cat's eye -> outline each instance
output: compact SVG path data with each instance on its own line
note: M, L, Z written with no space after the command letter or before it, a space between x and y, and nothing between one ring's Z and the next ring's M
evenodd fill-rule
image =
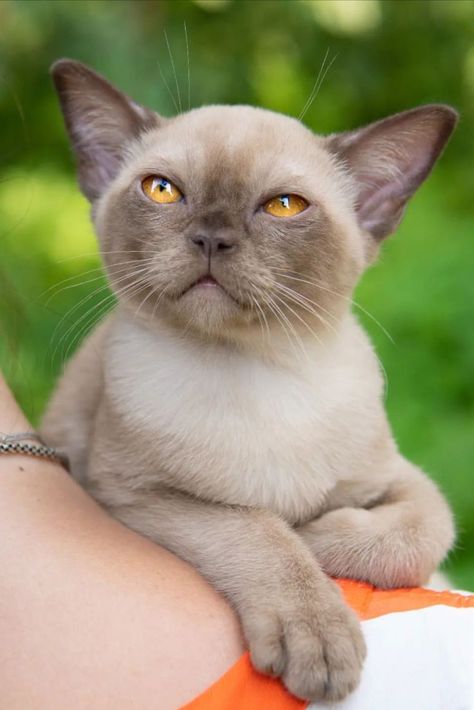
M152 200L157 203L164 204L169 204L178 202L183 199L183 195L176 185L166 178L154 175L151 175L142 180L142 188L144 193Z
M309 206L307 201L303 198L295 194L283 194L275 197L266 202L263 206L263 210L269 214L276 217L290 217L298 214L304 211Z

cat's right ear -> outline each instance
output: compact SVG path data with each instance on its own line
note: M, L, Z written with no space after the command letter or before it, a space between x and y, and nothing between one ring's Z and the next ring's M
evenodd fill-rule
M84 194L92 203L100 196L118 173L123 159L126 146L141 133L160 124L160 117L155 113L137 104L98 74L80 62L62 58L53 64L50 71L58 95L66 126L77 159L79 183Z

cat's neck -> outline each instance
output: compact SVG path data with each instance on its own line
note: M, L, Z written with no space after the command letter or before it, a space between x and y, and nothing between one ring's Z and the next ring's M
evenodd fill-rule
M177 349L194 348L204 355L228 358L234 357L255 359L293 369L303 369L310 363L314 364L334 355L353 334L354 330L359 331L351 313L347 311L333 324L291 324L291 328L285 324L273 322L264 327L259 324L255 324L239 331L235 330L216 334L205 334L191 328L184 328L160 315L156 315L153 319L135 316L133 312L125 307L119 305L115 317L122 322L122 330L129 328L136 334L141 331L148 342L150 337L174 343Z

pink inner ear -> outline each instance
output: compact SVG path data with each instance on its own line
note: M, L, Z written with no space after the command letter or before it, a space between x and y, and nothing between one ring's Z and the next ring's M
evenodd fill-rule
M422 107L393 116L353 132L329 137L329 147L341 157L355 178L357 187L356 208L361 228L380 238L393 232L402 217L406 203L430 172L455 126L457 115L450 107L434 105Z

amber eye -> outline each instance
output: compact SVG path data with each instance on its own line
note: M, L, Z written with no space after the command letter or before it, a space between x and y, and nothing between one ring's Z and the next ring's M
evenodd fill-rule
M145 178L142 182L142 188L145 194L153 201L162 204L169 204L178 202L184 197L180 191L172 182L165 178L160 176L151 175Z
M294 194L284 194L275 197L266 202L263 207L264 211L276 217L291 217L304 211L309 206L306 200L299 196Z

